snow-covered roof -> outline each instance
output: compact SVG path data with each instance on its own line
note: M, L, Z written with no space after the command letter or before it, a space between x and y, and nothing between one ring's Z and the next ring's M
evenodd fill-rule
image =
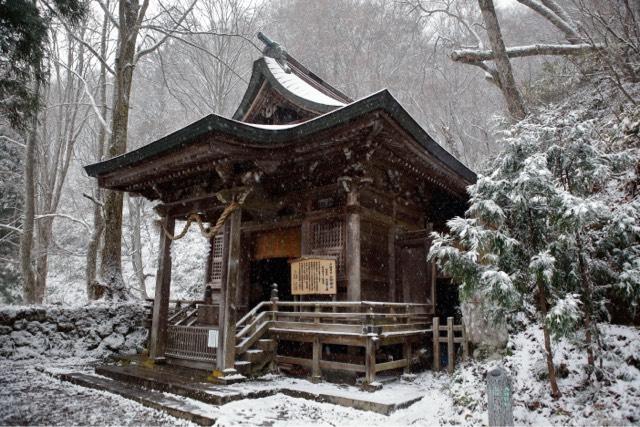
M276 59L269 57L263 57L269 71L278 82L286 89L290 92L313 103L323 104L328 106L341 107L347 105L345 103L326 95L305 81L289 69L289 73L280 65Z
M299 125L299 123L289 124L270 125L266 124L259 124L253 123L243 122L244 124L258 128L264 129L275 130L279 130L288 129Z
M466 181L465 186L476 181L476 174L435 142L386 89L340 107L335 107L330 111L309 120L299 123L275 125L257 124L227 118L214 114L209 115L196 122L158 140L122 155L84 167L89 176L96 177L119 170L123 170L141 162L173 151L198 142L206 135L217 133L225 134L246 142L262 146L266 148L278 144L294 144L298 141L304 140L325 130L348 123L364 115L380 111L384 112L412 137L415 141L438 165L448 170L448 174L456 175Z
M252 75L242 100L232 118L236 120L247 122L253 121L252 112L256 106L260 106L264 99L273 96L272 90L279 94L289 104L304 112L307 119L351 104L353 100L332 86L312 72L294 58L285 52L281 52L277 58L267 51L262 57L254 61Z

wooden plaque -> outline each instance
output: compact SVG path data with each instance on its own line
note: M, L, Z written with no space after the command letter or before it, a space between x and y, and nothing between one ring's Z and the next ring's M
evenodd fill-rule
M320 294L331 295L336 294L337 290L336 277L336 262L334 257L311 256L298 259L291 262L291 285L292 295L305 295Z

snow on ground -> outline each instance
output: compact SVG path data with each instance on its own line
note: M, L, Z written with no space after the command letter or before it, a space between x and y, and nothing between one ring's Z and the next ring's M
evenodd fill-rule
M88 389L55 379L51 376L35 369L44 365L41 361L15 361L1 360L0 366L0 425L132 425L191 425L191 424L110 393ZM88 360L76 360L70 362L49 362L46 366L60 369L91 372L92 368L87 365Z
M566 341L556 344L555 362L559 369L559 385L564 396L556 402L551 399L545 371L541 330L535 325L512 337L506 356L502 360L469 362L460 365L452 377L444 373L423 372L412 382L397 382L388 384L380 391L368 396L390 403L417 393L423 396L421 400L407 408L396 411L389 416L277 394L266 398L232 402L214 409L218 426L380 426L487 425L485 376L487 371L500 364L511 373L514 390L514 416L516 425L640 425L640 330L632 327L602 325L602 341L605 345L604 374L586 384L586 354L576 343ZM185 422L111 394L87 389L59 381L36 370L37 366L46 367L49 371L57 369L83 371L91 371L87 360L61 361L39 359L27 361L0 361L0 424L38 424L71 425L78 424L117 425L190 425ZM324 393L330 392L357 397L366 393L349 386L326 383L315 385L304 380L273 376L269 378L273 387L299 388ZM265 387L265 381L233 385L239 387Z
M567 340L553 344L554 363L558 369L558 384L563 396L555 402L550 396L543 345L542 329L535 325L512 337L508 346L508 354L504 359L483 364L475 362L466 365L464 369L457 370L452 379L451 391L455 404L465 406L465 411L486 413L486 400L484 396L486 386L485 373L500 364L510 372L513 384L514 420L517 425L639 425L640 419L640 332L637 328L613 325L600 325L605 351L596 354L603 354L603 374L598 381L593 375L591 382L587 382L586 365L586 352L578 343Z

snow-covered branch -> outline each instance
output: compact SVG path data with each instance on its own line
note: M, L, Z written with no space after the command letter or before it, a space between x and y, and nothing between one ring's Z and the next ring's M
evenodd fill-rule
M1 224L0 222L0 229L5 229L19 233L22 233L22 230L19 228L6 224Z
M193 9L198 0L194 0L177 21L174 21L175 25L173 29L165 32L160 40L148 48L139 50L135 58L136 64L140 58L145 55L153 52L160 46L171 36L171 32L178 29L182 23Z
M543 55L553 55L558 56L579 55L591 52L602 47L598 45L584 44L569 45L567 44L536 44L532 45L520 46L507 48L506 51L509 58L513 58ZM461 49L459 50L454 50L451 55L452 60L468 64L490 60L494 60L494 53L490 50Z
M52 214L48 214L36 215L34 219L38 220L46 218L53 218L58 217L63 218L76 223L80 224L86 228L89 232L93 231L92 227L84 221L73 217L69 215L58 213L54 213Z
M107 134L111 134L110 128L105 119L102 115L98 106L89 88L88 84L84 78L78 73L74 70L69 67L65 64L61 62L56 60L55 62L63 67L76 76L83 84L85 94L88 96L91 105L100 123L104 128Z
M580 44L583 40L574 27L568 22L555 13L553 9L562 10L557 3L550 1L546 1L541 3L536 0L516 0L520 3L528 7L538 13L565 34L566 39L573 44ZM552 8L546 7L551 4ZM563 16L567 16L565 12Z
M7 141L16 145L22 148L26 147L25 146L25 144L21 142L11 138L5 135L0 135L0 138L3 139L7 140Z

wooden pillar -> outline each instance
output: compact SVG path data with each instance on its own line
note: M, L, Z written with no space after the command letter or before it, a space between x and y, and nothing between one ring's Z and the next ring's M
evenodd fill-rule
M455 363L455 349L454 340L453 321L453 317L447 317L447 340L448 362L447 367L449 374L453 374Z
M366 341L365 350L365 384L370 384L375 382L376 366L376 358L375 343L372 337L367 337Z
M217 370L222 371L224 370L224 359L222 356L224 353L224 343L225 337L224 333L225 325L225 309L227 296L226 293L227 285L229 274L227 266L229 262L230 230L231 226L229 218L224 224L222 263L223 267L221 273L221 287L219 296L218 343L216 362L216 366Z
M411 368L412 354L412 346L411 342L407 341L406 340L403 344L403 358L407 361L407 365L404 369L404 373L410 373Z
M229 222L229 243L226 282L223 290L224 296L223 301L223 305L220 309L222 320L221 346L219 345L217 362L218 368L226 374L233 369L235 364L236 326L236 292L240 279L240 270L239 265L240 261L241 239L241 210L237 209L230 216L227 221Z
M354 187L347 194L347 206L348 212L346 222L346 244L345 265L347 281L347 301L362 301L361 284L361 247L360 243L361 235L361 225L358 198L358 190Z
M433 320L433 369L435 371L440 371L440 326L438 317L434 317Z
M170 295L171 269L171 241L161 229L160 234L159 256L157 272L150 341L149 355L151 359L156 360L164 358L167 336L167 329L168 311ZM175 226L175 219L166 217L162 219L162 224L169 234L173 234Z
M389 227L388 236L388 272L389 294L389 302L397 302L396 277L396 250L395 252L396 244L396 232L397 232L395 224Z
M319 382L321 379L320 361L322 356L322 345L318 336L315 336L313 340L312 359L312 375L311 382Z

